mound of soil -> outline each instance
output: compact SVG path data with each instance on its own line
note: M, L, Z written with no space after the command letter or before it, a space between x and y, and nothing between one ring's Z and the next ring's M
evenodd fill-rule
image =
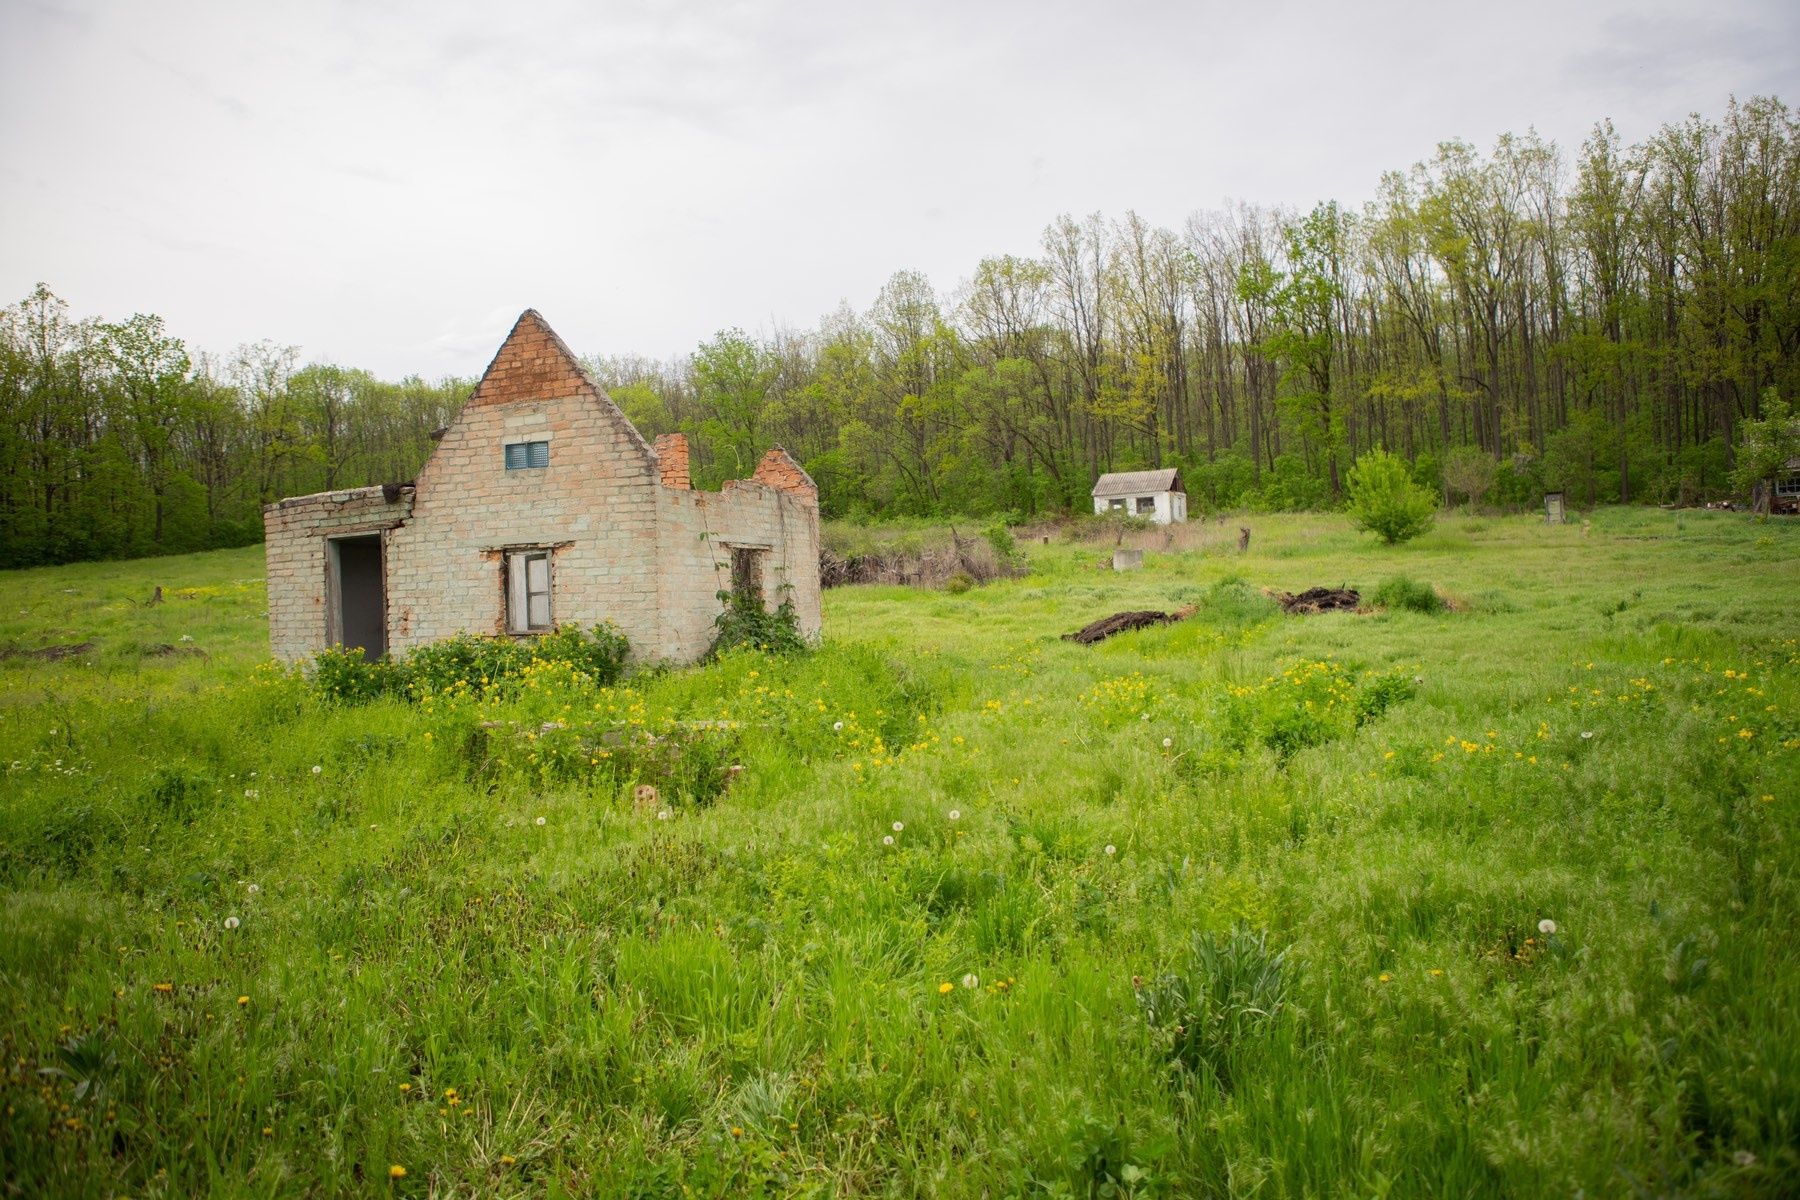
M142 647L141 654L145 657L206 657L206 652L196 647L180 647L167 643L159 643Z
M1297 615L1307 615L1333 611L1356 611L1360 605L1360 596L1357 591L1345 588L1335 589L1314 587L1297 594L1280 593L1276 598L1286 613Z
M88 653L95 648L95 643L91 641L74 644L54 645L32 650L26 650L11 646L0 648L0 658L30 658L53 662Z
M1180 619L1180 615L1151 610L1121 612L1096 621L1073 633L1063 635L1063 639L1085 645L1093 644L1120 633L1152 626L1171 623Z

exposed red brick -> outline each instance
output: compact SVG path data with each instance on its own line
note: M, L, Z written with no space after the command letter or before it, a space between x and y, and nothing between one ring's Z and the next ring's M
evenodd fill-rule
M781 446L775 445L763 456L751 478L756 482L781 490L817 496L817 486L801 466Z
M691 480L689 464L689 447L684 434L677 432L658 436L655 441L654 448L658 456L662 486L691 491Z
M534 310L527 310L520 317L487 370L469 402L478 406L550 399L584 393L590 387L573 357Z

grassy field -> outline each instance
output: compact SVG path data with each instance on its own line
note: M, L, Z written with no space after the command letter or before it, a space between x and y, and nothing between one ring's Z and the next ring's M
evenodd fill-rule
M1031 574L957 595L870 586L827 593L825 647L785 661L750 654L602 688L565 664L358 705L334 703L268 665L260 550L12 573L0 584L0 1032L0 1186L6 1195L1410 1195L1793 1195L1800 1187L1800 641L1800 525L1610 509L1585 526L1449 516L1417 543L1383 549L1333 517L1255 518L1251 551L1237 554L1235 521L1121 576L1103 568L1105 545L1030 544ZM1282 616L1262 589L1377 585L1399 575L1436 586L1452 610ZM1119 609L1190 606L1191 619L1082 648L1057 637Z

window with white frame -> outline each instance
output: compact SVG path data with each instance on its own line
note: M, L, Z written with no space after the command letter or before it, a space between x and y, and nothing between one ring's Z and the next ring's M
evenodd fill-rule
M506 556L506 599L507 629L513 633L546 632L552 630L552 595L551 554L548 550L528 549L508 552Z
M548 467L548 440L523 441L504 445L504 463L507 472Z

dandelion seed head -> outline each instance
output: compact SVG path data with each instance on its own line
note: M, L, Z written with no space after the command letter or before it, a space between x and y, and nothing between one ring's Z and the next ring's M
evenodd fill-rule
M234 915L226 918L223 923L226 930L234 930L240 926L240 919Z
M894 845L895 840L892 835L885 835L883 838L883 844L886 846L890 846Z
M844 727L844 722L840 720L835 722L832 727L834 731L841 731Z
M979 978L974 972L964 974L962 978L962 986L966 989L973 989L979 986Z
M261 889L259 885L252 883L246 887L247 895L254 896L260 893Z
M900 821L894 821L891 827L896 834L904 830L904 823Z
M661 809L658 814L658 819L665 821L671 819L672 814L669 809Z
M1581 731L1580 736L1583 740L1591 739L1594 735L1593 731Z
M959 820L961 815L960 810L956 809L951 809L948 814L949 819L953 821Z
M1104 847L1104 854L1108 856L1112 856L1116 854L1116 845L1108 843Z
M1553 919L1545 918L1539 921L1538 926L1539 932L1546 935L1550 935L1555 933L1557 929L1557 924Z
M535 824L538 826L543 826L547 824L545 816L540 816L535 819Z
M322 774L322 765L314 764L311 769L311 773L315 776Z

